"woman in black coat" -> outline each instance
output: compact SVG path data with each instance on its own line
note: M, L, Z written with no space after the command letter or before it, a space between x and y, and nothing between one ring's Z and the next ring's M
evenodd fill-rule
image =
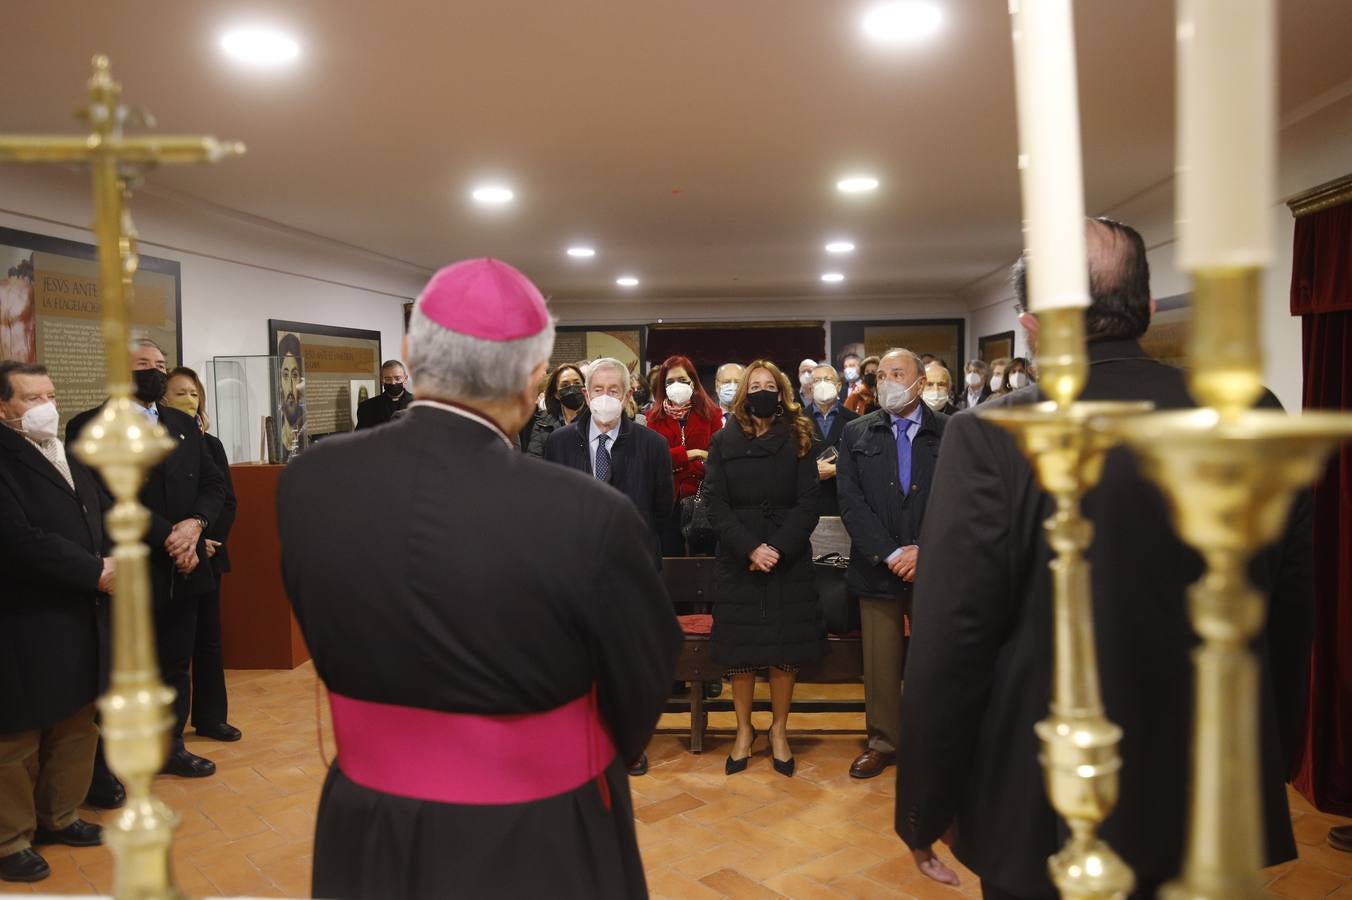
M787 721L798 667L819 659L825 651L825 630L814 582L810 538L817 522L818 472L812 448L815 433L811 421L804 416L787 379L773 363L758 360L747 366L731 409L735 421L719 431L710 442L705 484L710 516L719 535L718 594L713 613L712 658L729 670L739 731L725 768L728 774L745 770L755 736L751 716L756 670L769 668L773 719L768 737L775 770L788 777L794 773L794 760L787 741Z
M223 665L220 606L220 585L223 575L231 569L226 543L235 518L237 505L230 478L228 457L221 441L208 432L209 422L206 411L204 386L194 370L181 366L170 372L164 403L192 416L202 430L205 443L214 463L225 475L227 497L219 519L209 522L204 535L215 585L211 591L197 594L198 609L192 668L191 720L197 734L221 741L232 742L240 739L242 732L227 722L228 702Z

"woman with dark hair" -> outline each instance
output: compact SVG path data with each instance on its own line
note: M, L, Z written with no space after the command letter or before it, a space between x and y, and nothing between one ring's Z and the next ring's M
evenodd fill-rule
M858 415L865 415L880 408L877 399L877 373L881 363L879 356L867 356L860 364L861 377L849 393L845 401L845 408Z
M221 516L209 523L203 535L214 580L213 590L196 595L197 610L192 669L191 721L197 734L220 741L232 742L241 739L241 732L227 722L228 704L223 665L220 605L220 587L222 576L231 569L226 543L236 515L236 501L230 476L230 464L221 440L208 432L210 422L206 409L204 386L194 370L180 365L169 373L163 403L192 416L203 432L203 439L212 460L224 475L227 493Z
M731 678L738 733L724 770L730 775L745 770L755 736L751 715L756 671L768 668L773 718L768 737L774 770L792 777L796 765L787 740L787 721L798 667L819 659L825 652L825 628L814 579L810 539L817 522L818 469L812 449L815 437L813 422L804 415L787 378L773 363L761 359L748 365L731 407L734 421L716 435L709 450L706 492L711 520L719 535L718 596L714 606L711 657Z
M710 440L722 427L723 417L718 405L709 397L699 380L693 363L685 356L670 356L657 370L652 407L646 418L646 425L667 439L672 462L676 510L662 539L663 556L686 556L687 549L680 531L680 500L696 495L703 481ZM710 552L712 548L691 547L690 551Z
M1005 380L1007 391L1017 390L1036 381L1031 370L1028 359L1021 357L1013 358L1005 371Z
M528 438L523 440L523 446L529 455L542 459L545 445L550 434L558 428L573 423L586 404L583 373L575 364L562 364L548 376L543 389L545 410L536 416Z

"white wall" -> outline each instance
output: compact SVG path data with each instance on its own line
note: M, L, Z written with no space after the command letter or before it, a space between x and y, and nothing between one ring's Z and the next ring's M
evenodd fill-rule
M1340 88L1288 116L1281 128L1277 196L1284 199L1352 172L1352 95ZM1271 210L1274 256L1263 278L1261 310L1265 381L1288 410L1300 409L1302 393L1301 321L1289 314L1289 298L1295 220L1284 203L1276 203ZM1139 229L1149 250L1153 296L1166 297L1190 291L1189 278L1175 264L1174 183L1171 178L1111 208L1090 212L1112 216ZM1016 351L1026 353L1026 341L1016 322L1006 271L998 271L958 295L968 304L971 323L970 355L975 356L978 336L1012 329L1016 330Z
M272 318L380 331L384 355L397 357L403 332L402 304L416 295L429 273L416 267L152 189L139 192L132 203L143 254L179 261L181 266L183 363L200 370L212 356L267 353L267 319ZM93 216L87 181L78 172L35 166L0 166L0 225L93 244L87 224Z

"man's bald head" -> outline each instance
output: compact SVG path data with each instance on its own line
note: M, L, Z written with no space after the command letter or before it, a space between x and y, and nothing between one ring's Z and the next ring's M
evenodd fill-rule
M1089 340L1134 340L1142 336L1150 325L1151 305L1147 252L1142 236L1132 227L1105 217L1086 220L1086 244L1091 304L1085 315L1086 335ZM1015 264L1012 275L1017 300L1022 307L1027 308L1026 261L1021 257Z

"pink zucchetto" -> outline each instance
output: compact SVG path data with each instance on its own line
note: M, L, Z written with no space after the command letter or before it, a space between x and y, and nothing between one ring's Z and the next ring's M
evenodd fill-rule
M454 263L435 272L416 302L422 314L447 330L483 340L503 342L525 339L541 333L549 326L550 318L545 301L541 293L525 275L507 263L491 258L479 258Z

